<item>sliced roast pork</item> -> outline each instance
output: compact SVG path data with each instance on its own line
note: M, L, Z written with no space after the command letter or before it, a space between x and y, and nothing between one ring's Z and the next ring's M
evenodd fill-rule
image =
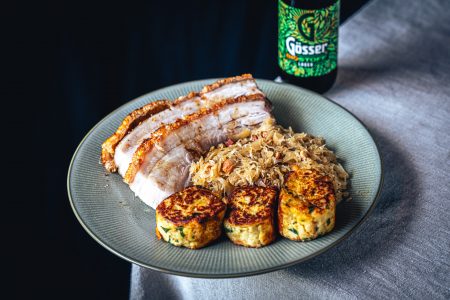
M218 144L230 138L236 139L249 134L250 130L256 127L270 116L271 105L259 88L251 75L243 75L218 81L210 85L205 86L200 93L192 93L172 101L158 101L158 105L150 103L151 109L145 106L133 112L125 118L118 130L102 146L102 161L107 169L111 171L118 171L124 178L136 195L147 204L154 208L166 197L180 190L189 183L189 167L192 161L208 151L210 147Z
M254 79L248 74L243 75L224 79L204 87L200 93L190 93L186 96L180 97L172 102L165 100L156 101L148 104L134 111L127 116L114 134L103 143L101 160L107 170L111 172L118 171L123 177L128 168L134 153L145 138L154 131L163 125L172 123L203 108L207 108L224 99L250 95L264 95L258 88Z
M114 160L115 150L117 146L125 136L126 136L144 120L145 120L151 116L165 110L170 107L170 102L166 100L160 100L148 104L140 108L135 110L126 116L118 128L116 132L112 135L102 144L101 161L107 170L111 172L116 172L117 168Z

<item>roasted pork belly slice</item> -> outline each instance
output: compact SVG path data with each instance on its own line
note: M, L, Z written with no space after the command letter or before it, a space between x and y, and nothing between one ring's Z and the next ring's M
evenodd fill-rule
M258 87L252 75L248 74L244 74L244 75L228 78L223 79L206 86L202 90L200 94L202 98L212 101L242 96L258 94L265 96L262 92Z
M183 189L189 180L189 168L194 159L198 159L198 154L193 151L187 150L183 144L173 149L157 162L150 175L144 177L142 173L137 174L133 182L130 186L131 190L146 204L156 209L157 206L161 201L174 193Z
M153 132L163 125L173 123L178 119L180 119L199 110L199 107L203 106L205 101L201 99L199 95L195 93L192 93L185 97L179 98L175 105L171 105L166 109L152 116L145 120L138 126L122 139L116 148L114 159L114 161L119 173L124 176L132 159L134 153L144 139L148 137Z
M167 100L160 100L148 104L140 108L135 110L126 116L118 128L116 132L112 135L102 144L101 161L104 165L107 170L114 173L117 169L114 159L115 151L117 146L124 137L131 131L135 128L144 120L155 114L156 114L168 108L170 102Z

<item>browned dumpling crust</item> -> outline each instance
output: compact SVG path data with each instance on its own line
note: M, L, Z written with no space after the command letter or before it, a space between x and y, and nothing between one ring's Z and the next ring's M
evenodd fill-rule
M244 246L257 248L265 246L273 242L276 238L275 217L275 210L277 194L277 190L272 187L249 186L237 188L231 193L228 199L229 211L224 222L224 228L228 237L233 243Z
M164 200L157 206L156 213L156 233L158 237L175 246L181 246L193 249L197 249L207 245L220 237L222 224L226 209L226 204L219 198L210 191L204 188L195 186L190 186L172 195Z
M332 182L329 177L313 169L302 169L294 168L294 171L289 173L279 195L278 214L278 218L279 232L282 236L295 241L305 241L314 239L329 232L334 228L335 220L336 201Z

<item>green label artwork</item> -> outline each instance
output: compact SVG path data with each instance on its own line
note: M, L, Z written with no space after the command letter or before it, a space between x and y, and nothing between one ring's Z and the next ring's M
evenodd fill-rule
M327 8L314 10L306 10L292 7L279 0L279 11L278 58L279 66L287 73L299 77L308 77L325 75L335 69L337 65L337 51L339 16L339 1Z

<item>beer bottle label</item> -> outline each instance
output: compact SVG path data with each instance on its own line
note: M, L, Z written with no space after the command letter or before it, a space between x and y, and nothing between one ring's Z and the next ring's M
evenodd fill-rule
M290 6L280 0L278 1L279 21L278 28L279 32L278 37L278 61L280 68L290 75L301 77L305 77L322 76L334 70L337 66L337 50L339 18L339 1L328 7L320 9L301 9Z

